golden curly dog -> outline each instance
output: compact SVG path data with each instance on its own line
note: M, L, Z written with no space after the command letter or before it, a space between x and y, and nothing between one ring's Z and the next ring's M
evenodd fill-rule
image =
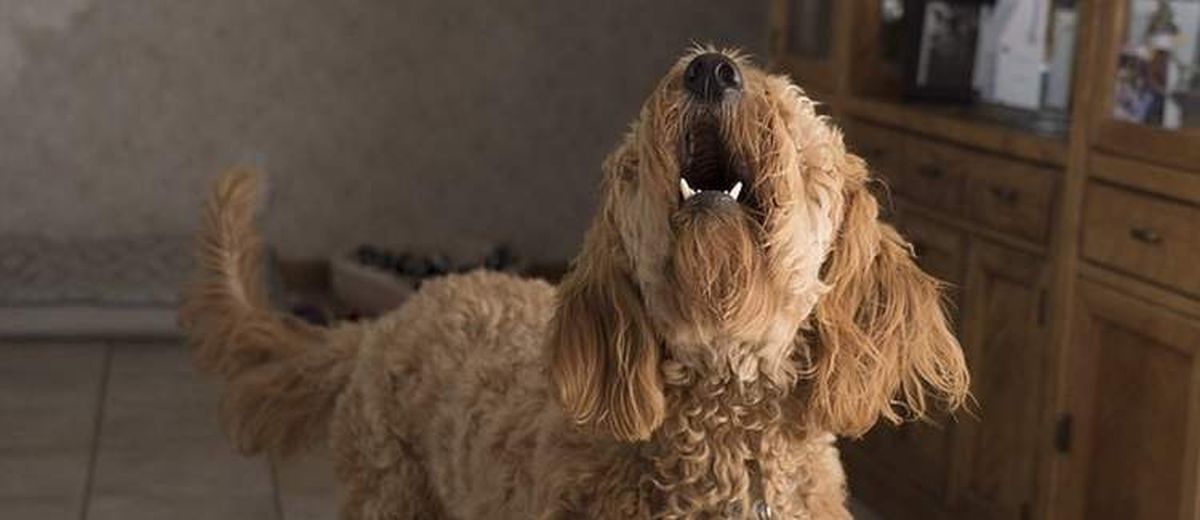
M181 319L196 346L198 363L226 379L222 418L231 438L245 453L292 451L328 432L343 490L343 516L348 519L849 518L835 435L860 436L880 418L920 417L934 398L956 407L967 395L968 372L942 311L938 283L914 265L907 242L878 219L865 162L845 150L841 134L788 79L759 71L736 53L697 48L678 61L650 96L627 136L605 163L601 205L572 270L559 287L502 274L478 272L427 283L405 306L373 322L313 328L270 311L258 280L259 242L252 223L259 182L253 171L234 171L220 179L207 210L200 277L187 296Z

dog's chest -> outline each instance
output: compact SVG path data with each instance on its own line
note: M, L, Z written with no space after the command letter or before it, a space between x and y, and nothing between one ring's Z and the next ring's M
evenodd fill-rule
M671 389L668 396L677 412L664 421L651 443L643 448L651 483L649 506L654 511L652 518L705 518L775 520L780 507L772 503L787 485L780 483L794 480L799 469L793 462L794 438L784 429L776 393L766 389L729 388L716 385Z
M685 452L652 458L649 483L641 492L647 497L645 504L652 518L673 519L677 518L718 519L775 520L777 508L772 506L771 490L778 487L771 484L770 479L782 477L791 478L780 473L781 468L763 458L768 455L758 450L729 449L728 445L695 448Z

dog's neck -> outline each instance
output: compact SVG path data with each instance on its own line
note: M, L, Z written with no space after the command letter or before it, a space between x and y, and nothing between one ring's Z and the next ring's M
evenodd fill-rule
M667 511L682 513L698 511L723 512L727 516L738 517L730 511L756 507L755 502L764 500L763 480L779 470L774 465L787 445L797 439L796 421L786 419L787 405L796 377L794 372L760 359L744 359L761 356L761 349L742 348L723 352L740 352L745 357L729 356L710 357L702 363L669 359L662 363L667 403L667 417L646 447L645 453L653 466L654 480L661 494L659 507Z

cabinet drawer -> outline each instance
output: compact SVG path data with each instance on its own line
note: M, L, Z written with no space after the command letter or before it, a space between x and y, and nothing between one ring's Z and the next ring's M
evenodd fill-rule
M850 150L866 160L871 171L880 178L885 180L892 189L896 189L899 181L902 176L901 172L906 169L906 145L907 137L902 133L882 127L858 121L851 120L845 126L847 145Z
M1200 297L1200 231L1200 208L1127 191L1092 181L1087 186L1083 219L1083 239L1082 254L1087 259L1160 284L1195 297Z
M967 172L971 169L970 156L960 149L927 141L914 139L910 141L907 151L910 163L896 189L909 199L931 207L954 214L961 214L964 188Z
M940 280L950 283L955 286L960 286L964 281L966 238L961 232L927 219L901 212L897 219L897 228L911 244L918 264L923 269Z
M1054 185L1058 175L1056 170L1036 166L1026 163L971 152L963 151L973 157L968 161L973 165L967 181L967 205L970 218L990 228L1037 242L1044 242L1048 235Z

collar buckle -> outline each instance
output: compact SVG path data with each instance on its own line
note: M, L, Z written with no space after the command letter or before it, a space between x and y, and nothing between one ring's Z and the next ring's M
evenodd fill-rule
M756 501L753 507L757 520L771 520L773 515L770 506L763 500L761 499Z

